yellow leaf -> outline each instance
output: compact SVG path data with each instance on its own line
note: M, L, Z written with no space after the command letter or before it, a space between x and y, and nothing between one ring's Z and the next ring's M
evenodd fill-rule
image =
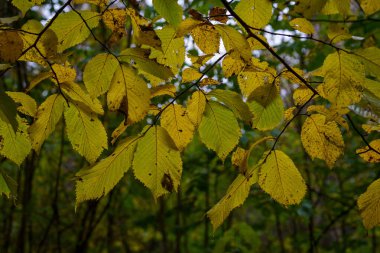
M295 90L294 90L293 94L293 98L295 105L300 106L304 105L313 95L313 92L308 88L304 86L300 86L300 87Z
M356 150L356 153L360 155L360 157L364 159L366 161L372 163L379 163L380 161L380 152L380 139L376 139L378 140L374 140L369 143L372 148L376 150L379 153L376 153L374 150L369 149L369 147L368 146Z
M188 103L187 109L189 120L193 123L195 127L198 127L202 119L203 115L206 105L206 98L204 94L200 91L194 91Z
M92 58L86 65L83 74L83 80L87 90L92 97L97 97L103 94L108 91L113 75L116 70L118 65L118 61L113 55L105 53L101 53Z
M162 85L154 87L150 89L151 93L151 98L158 96L167 95L168 95L171 97L175 97L176 93L176 87L172 84L168 84L166 85Z
M306 185L300 173L290 158L284 153L278 150L271 151L264 153L264 160L260 164L258 181L261 188L270 195L273 199L282 204L285 205L299 204L303 198L306 192Z
M320 114L324 115L326 118L326 122L334 121L343 127L344 127L348 132L349 128L347 121L342 117L349 112L348 108L346 107L342 107L330 106L330 108L326 108L325 106L319 105L310 105L307 110L309 112L317 112Z
M182 13L183 11L181 7L178 3L177 0L153 0L153 5L156 11L169 23L177 27L182 20Z
M180 151L184 150L184 149L192 139L194 134L194 126L188 117L188 113L185 108L180 105L172 104L164 110L161 116L161 126L166 129L168 133Z
M357 202L361 216L363 220L364 225L367 229L371 229L376 226L380 225L380 179L378 179L373 182L370 185L367 189L365 193L361 194L358 199Z
M115 111L119 109L123 111L128 119L132 122L137 122L144 118L149 108L150 100L150 92L145 82L132 68L125 65L120 65L115 73L111 83L111 86L107 94L107 99L108 107L111 111Z
M327 15L338 14L342 14L343 16L347 16L350 12L350 0L327 0L323 9L322 8L322 13Z
M195 56L190 54L186 55L191 59L192 64L194 68L199 68L206 64L214 55L212 54L205 55L199 56Z
M245 121L248 122L252 119L253 116L248 107L246 103L243 102L241 95L233 91L228 90L216 89L207 94L207 97L214 97L216 98L222 103L232 110L236 117Z
M249 151L239 147L237 147L237 149L233 153L231 159L232 164L237 168L239 169L239 173L246 175L246 174L248 167L248 159Z
M254 90L249 98L247 103L254 117L252 123L253 128L256 128L262 131L265 130L270 130L276 127L282 121L284 114L284 106L280 95L278 89L275 84L266 85L260 86Z
M229 215L232 210L237 207L241 206L249 195L250 187L257 182L258 178L257 174L258 170L256 166L247 171L248 178L245 175L239 174L231 184L223 198L214 206L207 213L207 215L211 221L214 231L220 226Z
M250 47L245 37L235 29L230 26L226 25L215 25L216 30L219 32L222 38L224 46L227 52L231 52L229 54L235 59L239 59L241 58L248 62L251 58L251 52Z
M211 101L207 103L205 111L201 122L198 130L201 139L204 144L210 149L214 150L217 154L221 160L224 160L227 156L234 148L237 144L241 135L240 128L236 119L232 111L231 111L226 107L216 102Z
M133 170L136 177L139 180L147 187L151 190L155 199L169 192L177 191L180 182L182 171L182 161L179 152L174 143L164 128L156 125L154 126L149 126L147 131L138 142L136 151L134 155L133 164Z
M126 34L125 27L126 20L127 14L125 10L121 9L107 9L104 13L102 17L102 19L105 25L113 31L113 32L121 34Z
M73 11L69 11L69 12L59 15L54 21L50 27L55 33L58 39L58 52L62 52L66 49L76 45L83 42L90 34L90 32L86 25L78 14ZM98 26L99 21L100 17L98 13L89 11L78 11L83 18L87 25L92 29Z
M289 121L294 117L295 113L296 107L291 107L287 109L286 109L284 113L284 118L285 122L288 122Z
M22 92L5 92L17 103L21 105L16 109L20 112L26 115L33 117L35 117L37 110L37 104L35 100L33 98L26 94Z
M9 159L15 163L16 163L19 167L31 150L31 145L29 137L27 133L27 125L25 121L17 116L18 126L17 132L15 132L12 125L8 122L0 120L0 135L2 138L0 154Z
M262 50L267 48L260 42L256 39L252 37L249 37L247 40L249 44L251 50ZM256 33L256 36L260 38L260 39L268 44L266 37L258 33Z
M136 137L130 137L117 146L114 152L106 158L101 160L90 167L80 170L76 175L77 179L76 184L76 204L87 200L98 199L106 195L110 192L132 165L133 154L134 154L138 138Z
M357 51L356 54L359 55L359 58L364 65L367 73L374 76L378 76L380 72L380 57L377 55L380 55L380 49L375 47L371 47L363 49Z
M273 76L269 73L265 71L257 71L253 72L249 71L245 71L238 74L238 82L240 89L241 92L244 97L247 98L251 95L254 90L263 85L268 85L273 82Z
M349 29L347 25L348 24L343 24L337 23L335 24L330 24L328 30L327 34L332 43L337 43L344 40L351 39L352 37L353 36L349 33Z
M306 152L310 155L312 159L317 158L324 160L329 167L332 168L339 157L343 154L344 150L344 143L342 135L336 123L332 121L327 122L325 116L320 114L314 114L306 119L302 127L301 136L301 140Z
M94 113L83 109L75 104L71 103L69 107L65 109L64 115L65 119L68 138L72 145L74 150L75 150L81 155L85 157L88 162L94 163L104 149L108 148L107 139L107 135L104 127L101 122Z
M176 33L175 29L169 26L166 26L162 29L156 31L158 37L160 37L162 50L152 49L151 53L150 58L156 58L158 63L165 65L171 68L173 73L177 73L180 68L181 68L183 64L185 59L185 55L184 38L176 38Z
M364 11L367 16L373 14L378 11L380 10L380 2L376 0L360 0L360 5Z
M272 14L272 3L268 0L241 0L238 4L235 9L235 12L250 26L256 28L262 28L267 25L271 18Z
M131 8L126 8L126 12L130 17L132 22L133 32L133 36L137 43L141 44L148 45L158 50L159 50L161 43L160 39L157 36L151 25L150 21L140 15L135 9Z
M52 77L53 73L49 71L50 72L42 72L40 73L31 80L28 87L27 86L26 92L28 92L36 86L41 82L46 79L50 77Z
M195 28L197 26L203 23L203 21L194 19L192 18L186 18L188 19L183 20L179 25L176 30L176 36L178 37L182 37L191 32L191 30Z
M182 75L182 83L186 83L191 82L197 80L202 77L202 73L201 73L196 70L192 68L187 68L183 70Z
M59 84L66 82L74 82L76 77L76 72L73 68L56 64L54 64L53 66L52 64L53 78L55 79L59 79L54 81L58 81Z
M219 81L211 78L206 78L202 79L199 83L199 86L202 87L209 85L219 85L220 83Z
M225 77L227 78L233 76L231 75L236 75L240 73L244 68L246 64L240 59L235 59L229 55L223 59L222 66L223 72Z
M308 18L312 18L317 13L321 11L321 10L324 6L326 2L327 1L315 0L299 0L297 3L297 4L294 9L294 12L298 14L300 14L301 13L303 17Z
M17 61L19 57L20 57L24 46L23 41L18 32L14 31L2 31L4 32L0 32L0 62L13 62Z
M218 32L213 25L206 23L197 26L192 29L191 34L197 46L206 54L213 54L219 52L220 40L220 36Z
M361 88L365 80L365 73L363 65L355 55L348 54L342 51L341 51L328 55L324 62L322 69L324 76L324 83L318 86L318 90L322 96L328 99L332 103L341 106L346 106L360 101L361 95L362 95Z
M45 0L27 0L29 1L23 0L12 0L12 4L16 7L25 15L28 10L32 7L36 5L38 5L42 4Z
M293 27L292 28L307 34L311 35L315 33L314 27L311 22L304 18L296 18L292 20L291 20L289 24Z
M71 100L75 105L79 106L83 109L94 112L98 114L103 115L104 112L101 103L95 98L91 98L89 94L84 91L79 85L73 82L67 82L60 84L60 86L63 93L67 95L69 100Z
M63 113L65 104L66 103L64 99L61 95L53 94L46 99L38 108L35 121L33 123L30 127L28 131L31 139L33 149L38 153L43 143L47 138L55 129L56 125L59 121Z
M368 133L372 133L370 132L375 131L380 132L380 124L363 124L362 126L363 130L367 132Z

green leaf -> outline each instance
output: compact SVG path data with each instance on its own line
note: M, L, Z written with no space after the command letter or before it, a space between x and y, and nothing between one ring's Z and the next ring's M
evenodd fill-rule
M236 117L245 121L248 122L252 119L253 116L249 109L249 108L246 103L244 103L241 96L237 93L229 90L216 89L207 94L208 97L214 97L216 98L222 103L232 110Z
M14 195L14 197L17 192L17 184L15 180L13 179L8 175L1 169L0 170L0 195L3 194L9 198L13 195Z
M280 95L277 89L276 85L267 85L261 86L254 90L252 94L247 103L250 109L254 116L252 124L254 128L261 130L270 130L276 127L282 121L284 114L284 106Z
M152 126L148 126L148 129L143 131L147 131L138 142L133 162L133 170L136 177L139 180L147 187L151 190L155 199L169 192L176 191L180 183L182 171L182 162L179 150L164 128L156 125Z
M110 192L132 165L133 154L134 154L138 138L134 137L129 137L116 147L115 151L108 157L96 163L91 167L80 170L76 175L77 179L76 184L76 200L77 204L84 201L94 199L98 199L106 195Z
M269 152L264 153L262 162L259 162L261 165L259 169L259 177L258 181L261 188L270 195L273 199L282 204L286 205L299 204L306 193L306 185L300 173L290 158L284 153L278 150L274 150Z
M153 0L153 5L157 12L169 23L177 27L182 20L182 12L183 12L181 7L178 3L177 0Z
M240 128L236 119L232 111L231 111L226 107L216 102L211 101L207 103L205 111L201 122L198 130L202 141L207 147L215 151L220 158L220 159L224 160L227 156L234 148L237 144L241 135Z
M108 91L113 76L118 66L118 62L116 58L112 55L107 53L101 53L92 58L86 65L83 74L83 80L87 90L92 97L97 97L103 94Z
M87 161L91 163L95 162L103 150L107 148L107 135L103 125L94 113L82 109L81 107L74 104L70 103L68 108L66 108L64 114L66 125L67 134L70 141L73 147L73 149L86 158Z

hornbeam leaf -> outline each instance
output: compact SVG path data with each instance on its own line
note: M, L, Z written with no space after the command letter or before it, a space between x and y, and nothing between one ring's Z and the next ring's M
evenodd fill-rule
M360 5L364 11L367 16L373 14L378 11L380 10L380 2L376 0L361 0L360 3Z
M376 47L367 47L369 48L361 49L356 52L360 61L364 64L366 72L367 73L374 76L378 76L380 71L380 56L379 58L380 53L380 49Z
M165 84L167 85L162 85L154 87L150 89L151 93L151 98L158 96L167 95L168 95L171 97L175 97L176 92L176 88L175 85L171 84Z
M342 106L347 106L360 101L362 93L361 90L361 86L365 80L365 73L364 66L356 56L341 51L328 55L324 62L322 69L324 77L324 83L318 87L320 94L334 104Z
M166 108L163 112L161 116L161 126L166 129L168 133L173 140L179 150L182 151L192 139L194 134L194 126L188 117L188 113L186 109L180 105L173 104Z
M231 184L223 198L214 206L207 213L207 215L211 221L214 231L220 226L229 215L232 210L237 207L241 206L249 195L250 187L257 182L258 178L258 166L255 166L247 171L247 176L239 174Z
M380 179L376 180L370 184L365 193L361 194L358 199L357 202L361 216L363 220L364 225L367 229L371 229L376 226L380 224Z
M200 91L194 91L188 103L187 109L188 113L189 120L195 125L193 126L198 127L201 122L206 105L206 98L204 94Z
M83 80L87 90L92 97L97 97L103 94L108 91L113 75L116 70L118 65L118 61L113 55L106 53L101 53L92 58L86 65L83 74Z
M327 165L331 168L333 167L337 159L343 154L344 150L344 143L342 135L338 126L334 121L327 121L325 116L321 114L314 114L306 119L302 127L301 136L301 140L306 152L310 155L312 159L319 158L325 161Z
M26 94L22 92L5 92L17 103L21 105L16 109L20 112L26 115L33 117L35 117L37 110L37 104L35 100L33 98Z
M186 83L191 82L197 80L202 77L202 73L201 73L195 69L191 68L187 68L183 70L182 75L182 83Z
M213 25L206 23L197 26L192 29L191 34L197 46L206 54L213 54L219 52L220 42L220 36L218 32Z
M128 48L123 50L118 57L120 60L134 65L139 71L148 73L163 80L166 80L174 76L174 75L170 68L167 67L158 63L154 60L149 58L150 50L141 48Z
M0 91L0 122L2 121L11 126L13 130L13 132L16 132L18 127L18 123L16 118L17 116L17 106L15 102L9 96L9 95L1 90Z
M77 83L71 82L66 82L61 84L60 85L61 89L68 97L73 103L89 111L94 112L100 115L103 115L104 111L100 102L95 98L91 98L89 94L84 91Z
M12 0L12 4L16 7L25 15L25 14L29 9L35 5L39 5L45 1L46 0L27 0L29 1L21 0Z
M369 147L367 146L363 148L361 148L356 150L356 153L360 155L360 157L364 159L366 161L372 163L379 163L380 161L380 155L373 150L369 149ZM374 140L369 143L371 147L380 153L380 139L376 139L378 140Z
M17 192L17 182L8 175L1 169L0 170L0 195L3 194L9 198L12 196L10 195L15 195Z
M240 129L237 121L232 111L223 105L216 102L211 101L207 103L205 111L201 122L198 130L202 141L207 147L215 151L221 160L224 160L227 156L234 148L237 144L241 135Z
M55 79L52 79L56 82L57 80L59 84L66 82L74 82L76 77L76 73L75 69L70 67L57 64L53 64L55 65L52 65L52 70L54 74L51 76Z
M137 74L135 70L130 67L124 65L120 65L117 69L112 80L110 89L107 94L107 98L108 108L112 111L120 110L124 112L127 118L132 122L137 122L145 117L148 111L150 102L150 92L144 80Z
M177 0L153 0L153 5L156 11L169 23L176 27L177 27L182 20L182 13L183 11L180 5L178 4Z
M249 108L246 103L244 103L241 96L237 93L233 91L227 90L216 89L207 94L208 97L214 97L216 98L230 109L232 110L236 117L237 117L247 122L251 120L253 116L249 109Z
M59 121L63 113L65 105L65 100L61 95L53 94L46 99L38 108L36 115L36 119L35 120L28 130L30 135L31 140L33 149L38 153L43 143L47 138L55 129L56 125Z
M216 25L214 26L220 34L222 38L224 46L227 51L231 51L230 55L234 58L237 59L241 58L248 62L251 58L251 52L249 44L244 36L235 29L230 26L226 25Z
M17 116L18 128L16 133L9 121L4 121L0 120L0 136L2 139L0 147L0 154L4 156L20 166L23 161L29 153L31 149L31 145L29 137L27 133L27 125L24 120Z
M286 205L299 204L306 192L306 185L300 173L290 158L286 154L281 151L273 150L264 153L263 158L264 159L260 164L258 181L261 188L270 195L273 199L282 204Z
M166 25L163 29L156 31L157 35L160 39L162 43L162 50L152 49L151 53L150 58L156 58L158 63L165 65L171 68L174 74L181 68L183 64L185 59L185 55L184 38L176 38L176 32L174 28Z
M64 114L66 125L67 134L70 141L73 147L73 149L86 158L87 161L91 163L95 162L103 150L107 148L107 135L103 125L95 113L85 110L81 107L70 102L70 106L66 108Z
M311 35L315 33L314 27L311 22L304 18L294 18L296 19L292 19L289 23L292 27L293 28L304 33Z
M235 9L236 14L240 16L249 26L256 28L262 28L267 25L271 18L272 14L272 5L271 1L267 0L241 0L238 4Z
M133 170L136 177L139 180L147 187L151 190L155 199L165 194L173 191L177 191L178 185L179 187L182 171L182 162L179 151L165 129L156 125L154 126L149 126L147 131L138 142L133 161Z
M82 17L82 19L75 11L72 11L59 15L54 21L50 27L55 33L58 39L58 46L57 51L62 52L66 49L76 45L83 42L91 34L85 23L86 22L89 28L93 29L98 26L100 16L98 13L90 11L78 11Z
M4 32L0 32L0 62L15 62L21 55L23 48L23 41L18 32L14 31L2 31Z
M76 203L78 204L84 201L94 199L98 199L106 195L110 192L132 165L132 161L137 142L138 137L129 137L116 147L115 151L108 157L96 163L91 167L80 170L76 175L77 179L76 184Z
M252 92L250 97L247 103L254 117L252 123L253 127L262 130L270 130L274 128L282 121L284 114L284 106L281 97L278 92L276 85L269 84L271 85L264 85L257 88Z

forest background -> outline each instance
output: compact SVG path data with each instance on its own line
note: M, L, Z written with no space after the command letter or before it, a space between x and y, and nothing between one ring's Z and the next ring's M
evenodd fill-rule
M379 168L380 156L380 40L380 2L376 0L310 0L289 1L249 0L233 1L203 0L185 1L167 0L141 1L76 0L72 1L48 0L2 0L0 6L0 188L2 195L0 201L0 252L278 252L379 252L380 194Z

